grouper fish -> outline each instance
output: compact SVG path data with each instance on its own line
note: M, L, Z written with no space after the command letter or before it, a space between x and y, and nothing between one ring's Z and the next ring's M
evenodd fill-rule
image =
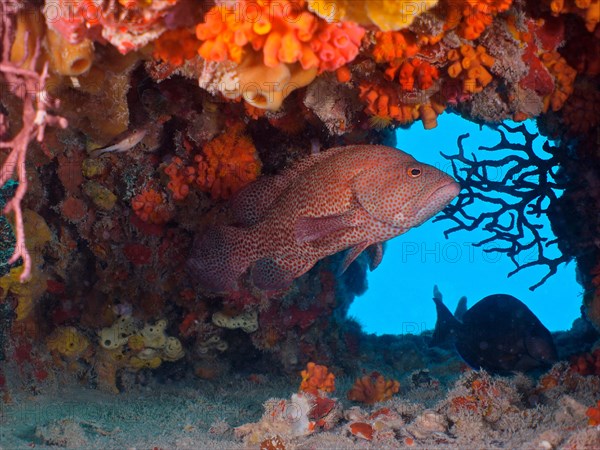
M416 161L411 155L394 148L377 145L354 145L335 148L312 155L295 164L278 175L262 177L241 190L230 202L233 219L233 225L211 226L196 238L187 265L188 271L204 289L216 292L231 292L239 289L242 275L256 287L263 290L276 290L288 287L294 279L305 273L322 258L348 249L341 267L341 273L366 249L371 256L371 269L375 269L382 257L382 243L423 223L442 209L457 196L460 188L453 178L433 167Z

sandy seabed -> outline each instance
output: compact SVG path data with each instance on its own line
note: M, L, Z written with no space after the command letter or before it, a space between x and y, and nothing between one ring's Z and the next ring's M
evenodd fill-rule
M252 381L239 375L227 375L217 380L182 379L176 382L160 383L153 379L117 396L72 383L68 388L49 385L37 395L16 393L2 407L0 418L0 448L10 450L35 448L120 449L349 449L420 448L493 449L497 448L542 449L600 449L600 426L588 426L587 409L597 401L600 378L593 376L583 377L576 374L565 377L567 366L559 364L551 370L559 384L549 389L541 390L537 379L519 374L509 377L490 376L483 372L468 371L458 375L439 367L427 373L433 384L416 386L410 375L401 379L401 392L388 401L368 406L349 402L344 396L354 380L341 378L336 381L336 390L329 397L339 397L333 412L326 419L327 424L309 433L301 426L301 405L293 405L298 384L288 378L273 375ZM268 406L288 401L288 416L276 418ZM369 441L352 426L357 423L369 423L375 432Z

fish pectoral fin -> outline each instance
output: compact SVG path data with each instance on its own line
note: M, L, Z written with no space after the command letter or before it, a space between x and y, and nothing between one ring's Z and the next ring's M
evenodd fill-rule
M381 262L383 255L383 248L382 243L369 244L368 242L361 242L348 250L341 265L338 275L343 274L359 255L365 251L366 251L369 258L369 267L372 272Z
M369 244L366 242L361 242L348 250L345 256L341 266L339 270L338 275L343 274L354 261L362 252L368 248Z
M323 238L333 233L346 229L358 226L360 221L357 209L353 209L343 214L320 217L299 217L296 222L295 231L295 236L297 243L313 242Z
M369 246L366 250L369 256L370 261L369 263L369 267L371 271L375 270L378 267L382 260L384 251L383 247L383 243L379 242Z

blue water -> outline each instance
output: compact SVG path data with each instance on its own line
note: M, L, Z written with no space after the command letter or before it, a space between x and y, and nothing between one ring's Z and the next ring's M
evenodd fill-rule
M489 294L500 293L511 294L526 303L548 329L553 331L569 329L574 319L579 317L582 298L582 288L576 281L575 262L560 266L558 272L533 292L528 289L547 273L545 265L527 268L507 279L507 274L516 268L507 256L499 253L485 253L482 248L471 246L489 236L483 231L458 231L445 239L443 231L453 226L453 222L445 221L434 223L430 221L388 242L383 261L379 267L368 275L369 288L365 294L354 300L348 315L355 317L367 333L392 334L417 333L435 327L436 315L432 296L433 286L437 284L444 297L444 301L452 311L461 296L467 296L469 307ZM475 150L479 160L485 159L486 152L477 152L479 145L494 146L499 140L498 133L485 127L480 131L479 126L452 114L442 114L437 129L425 130L415 125L409 130L397 130L398 148L411 154L418 160L435 166L452 175L450 164L439 153L453 154L457 152L457 137L468 132L471 136L464 143L467 157ZM547 218L541 217L545 235L553 237ZM531 121L527 125L528 130L535 131L535 123ZM508 152L494 152L495 158L505 156ZM534 143L541 148L544 138L540 137ZM476 206L485 211L486 204ZM521 258L533 256L525 254Z

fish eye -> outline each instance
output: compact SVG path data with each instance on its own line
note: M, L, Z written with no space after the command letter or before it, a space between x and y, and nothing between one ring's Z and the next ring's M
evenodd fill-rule
M408 168L407 172L408 174L411 178L415 178L419 177L422 173L422 171L421 169L412 167L413 168Z

